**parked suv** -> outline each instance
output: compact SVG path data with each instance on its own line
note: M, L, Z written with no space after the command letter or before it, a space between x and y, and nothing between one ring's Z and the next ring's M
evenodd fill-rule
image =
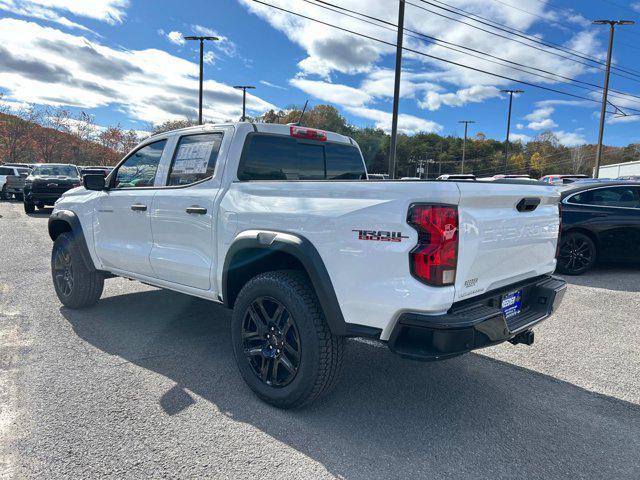
M25 180L23 200L24 204L24 209L26 213L34 213L36 207L40 209L48 205L52 205L60 198L62 194L68 190L81 185L81 182L77 166L69 164L46 164L36 164L30 174Z
M24 180L29 174L30 169L26 168L8 165L0 165L0 199L7 200L15 195L18 200L22 200L22 195Z
M346 337L369 337L385 342L394 353L418 360L441 360L505 341L532 344L532 327L549 316L561 301L566 282L553 276L559 223L557 191L542 184L443 182L366 181L366 170L359 147L350 137L297 126L239 123L196 127L151 136L119 163L109 177L85 175L83 188L70 190L57 202L49 221L49 234L54 241L51 266L54 287L61 302L69 308L86 308L100 299L105 278L120 276L222 303L233 309L230 339L241 376L259 397L278 407L297 407L313 401L335 383L343 360Z

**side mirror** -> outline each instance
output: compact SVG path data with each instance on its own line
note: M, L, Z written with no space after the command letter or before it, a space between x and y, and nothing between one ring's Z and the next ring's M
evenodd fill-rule
M86 174L83 178L83 183L84 187L88 190L101 191L105 189L106 185L105 181L105 177L101 174Z

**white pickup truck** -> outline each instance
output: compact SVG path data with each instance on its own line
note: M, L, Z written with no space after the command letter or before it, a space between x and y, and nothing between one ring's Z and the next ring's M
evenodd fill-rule
M393 352L413 359L432 360L444 359L504 341L532 344L532 326L549 316L560 302L565 289L564 281L550 275L556 267L559 195L552 187L506 180L492 183L436 181L370 181L358 146L350 137L297 126L240 123L195 127L152 136L127 155L106 179L101 175L85 175L83 187L71 189L57 202L49 221L49 233L54 242L52 254L52 279L60 301L69 308L88 307L100 299L105 277L123 277L222 303L233 309L231 328L234 353L241 375L257 396L281 408L305 405L329 389L338 376L347 337L370 337L386 343Z

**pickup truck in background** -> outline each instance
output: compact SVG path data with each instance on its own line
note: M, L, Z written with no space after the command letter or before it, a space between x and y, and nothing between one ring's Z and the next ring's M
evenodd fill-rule
M393 352L417 360L441 360L505 341L532 344L532 327L550 315L562 299L566 282L554 276L559 225L558 192L549 186L506 180L492 182L446 181L369 181L359 146L349 137L293 125L236 123L195 127L151 136L124 158L106 179L101 175L85 175L82 187L68 191L57 201L49 221L49 233L54 242L51 260L53 285L61 302L69 308L86 308L99 300L105 278L119 276L221 303L233 309L231 331L233 349L241 376L260 398L281 408L304 406L330 389L338 377L347 337L369 337L386 343Z
M48 205L52 205L68 190L80 186L81 182L79 172L76 166L71 164L63 164L44 163L40 164L35 164L33 169L25 181L23 193L23 202L25 213L34 213L36 208L41 209Z

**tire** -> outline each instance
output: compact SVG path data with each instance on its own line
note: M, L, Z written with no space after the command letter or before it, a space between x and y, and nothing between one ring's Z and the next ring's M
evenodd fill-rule
M26 200L23 201L24 209L25 213L30 214L36 213L35 212L35 206L33 203L29 202Z
M104 277L101 273L87 268L80 253L80 249L71 232L66 232L59 235L55 240L52 251L51 264L52 277L54 288L59 299L64 306L74 309L84 308L95 304L99 299L102 293L104 284Z
M22 193L16 193L15 195L15 199L18 201L23 201L23 197L24 198Z
M331 333L315 293L304 273L292 270L282 270L260 274L250 280L241 290L236 300L231 323L234 355L242 377L255 394L264 401L279 408L297 408L307 405L330 391L339 377L344 357L345 339Z
M6 185L5 183L0 191L0 199L3 200L9 200L9 195L8 197Z
M561 273L568 275L580 275L591 269L595 265L597 257L597 251L596 246L590 237L580 232L574 232L562 237L561 236L557 270Z

